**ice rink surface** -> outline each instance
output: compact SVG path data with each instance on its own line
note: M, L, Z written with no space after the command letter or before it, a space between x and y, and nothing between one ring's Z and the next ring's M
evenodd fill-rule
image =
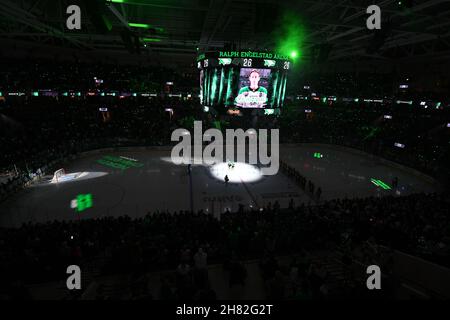
M49 183L50 178L26 188L0 205L0 226L7 227L19 226L24 222L45 222L51 220L68 220L127 215L134 217L141 217L156 210L169 211L189 210L191 206L191 187L187 165L174 165L170 160L170 150L147 150L143 148L115 151L98 151L82 156L65 166L66 173L75 178L56 184ZM440 187L434 180L415 171L354 150L335 146L302 144L280 146L280 157L283 161L296 168L304 176L322 189L322 199L362 197L437 191ZM265 176L255 179L258 168L246 168L245 166L230 168L225 164L213 169L209 166L192 165L192 204L195 211L203 209L207 213L217 215L227 209L236 210L240 203L247 208L258 208L278 200L282 207L287 207L291 197L296 204L305 203L314 203L310 196L304 192L288 177L281 172L273 176ZM137 160L137 165L126 169L110 167L100 160L106 157ZM72 206L78 195L92 194L92 206L79 212ZM398 177L398 190L386 190L372 183L371 179L381 180L390 186L394 177ZM218 177L229 174L234 178L227 184ZM245 182L247 173L253 177ZM322 154L317 159L313 154ZM226 170L237 170L230 173Z

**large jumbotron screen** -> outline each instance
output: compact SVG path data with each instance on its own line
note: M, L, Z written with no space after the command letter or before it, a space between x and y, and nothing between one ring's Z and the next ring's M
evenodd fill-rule
M197 66L200 71L200 97L202 105L211 107L244 108L270 109L282 107L284 100L286 90L287 76L291 63L288 57L272 53L244 51L221 51L219 52L210 52L200 54L197 58Z

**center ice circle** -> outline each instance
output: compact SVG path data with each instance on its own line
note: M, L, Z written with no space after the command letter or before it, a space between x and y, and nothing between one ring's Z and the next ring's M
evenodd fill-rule
M231 165L228 163L220 163L213 165L210 169L211 174L217 179L223 181L227 174L230 183L253 182L260 180L262 177L261 171L258 167L245 163L236 162Z

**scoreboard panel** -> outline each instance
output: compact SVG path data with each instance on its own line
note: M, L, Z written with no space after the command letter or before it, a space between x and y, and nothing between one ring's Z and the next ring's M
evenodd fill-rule
M291 67L291 62L288 57L272 53L263 52L241 51L220 51L218 52L209 52L200 54L197 58L197 67L200 72L200 98L203 106L214 107L223 106L229 108L247 108L270 109L283 107L287 78L287 73Z
M247 58L207 58L197 62L197 66L199 69L230 66L250 68L265 68L276 69L289 70L291 62L284 60L263 59Z

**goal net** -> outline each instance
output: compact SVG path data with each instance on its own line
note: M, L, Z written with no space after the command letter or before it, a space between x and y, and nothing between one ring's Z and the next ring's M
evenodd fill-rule
M63 169L59 169L55 171L54 174L52 181L52 183L58 183L61 178L65 175L65 170Z

